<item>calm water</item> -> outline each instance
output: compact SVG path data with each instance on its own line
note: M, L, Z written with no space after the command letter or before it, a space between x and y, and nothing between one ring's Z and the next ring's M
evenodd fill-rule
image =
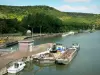
M65 45L65 46L68 45L66 46L71 46L71 44L77 42L75 43L79 43L81 47L80 46L80 50L77 55L72 62L68 65L54 65L54 64L46 66L42 65L35 64L31 63L27 63L27 65L25 69L17 74L15 75L100 75L100 31L97 31L93 33L84 33L70 36L64 37L59 37L49 38L45 39L35 40L35 44L38 44L50 42L59 42ZM10 75L9 73L8 75Z

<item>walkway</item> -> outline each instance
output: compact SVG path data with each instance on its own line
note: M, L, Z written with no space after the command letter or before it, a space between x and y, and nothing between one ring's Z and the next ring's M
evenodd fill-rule
M46 50L47 50L48 47L52 46L52 43L45 43L47 44L43 44L33 47L33 51L32 52L26 51L19 51L21 50L11 53L10 53L0 57L0 69L1 69L7 65L9 63L16 60L20 59L24 57L30 56L36 54L40 52L42 52Z

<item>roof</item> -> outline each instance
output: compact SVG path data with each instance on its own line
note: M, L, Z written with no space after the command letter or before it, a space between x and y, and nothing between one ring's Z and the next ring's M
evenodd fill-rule
M25 40L21 41L17 41L20 43L30 43L35 41L33 40Z

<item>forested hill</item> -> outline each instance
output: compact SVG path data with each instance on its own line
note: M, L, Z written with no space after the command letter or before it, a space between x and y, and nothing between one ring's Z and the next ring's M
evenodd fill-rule
M41 32L46 33L44 32L49 33L65 32L71 30L90 29L92 29L94 24L96 28L100 29L100 16L99 14L83 13L67 12L62 12L52 7L47 6L43 5L42 7L42 5L36 6L12 6L0 5L0 33L6 33L19 32L23 32L23 33L25 32L32 27L34 28L33 32L38 33L40 30L41 27Z
M0 18L18 18L16 19L20 20L25 16L29 14L33 14L39 12L37 13L42 13L40 12L45 13L49 15L52 15L58 17L66 16L67 15L59 11L52 7L46 6L8 6L0 5Z
M92 17L96 14L87 13L83 13L69 12L62 12L52 7L46 6L40 6L42 5L38 6L10 6L0 5L0 18L18 18L16 19L21 20L25 15L32 14L39 12L41 12L51 15L61 18L64 16L71 17L69 16L74 17Z
M92 17L96 15L97 14L89 13L85 13L73 12L63 12L70 16L77 17Z

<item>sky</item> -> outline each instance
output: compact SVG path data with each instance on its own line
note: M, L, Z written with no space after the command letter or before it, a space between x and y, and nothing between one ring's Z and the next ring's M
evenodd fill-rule
M0 0L0 5L5 5L20 6L28 6L41 5L45 5L56 8L57 9L64 12L78 12L87 13L91 13L100 14L100 0Z

